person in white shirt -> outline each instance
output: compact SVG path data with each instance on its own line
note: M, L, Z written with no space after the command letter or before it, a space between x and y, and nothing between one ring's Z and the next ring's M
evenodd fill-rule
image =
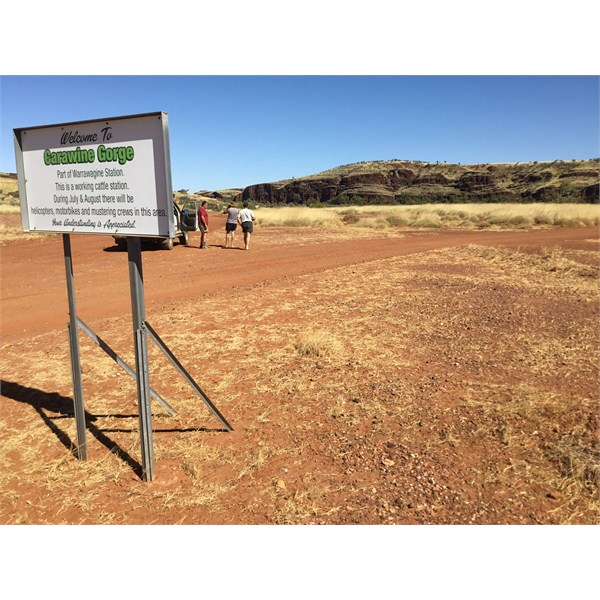
M234 202L230 202L227 208L224 212L227 216L226 224L225 228L226 232L225 243L225 247L226 249L231 241L231 248L233 248L234 240L235 236L235 232L239 218L240 211L236 208Z
M255 217L252 210L248 208L248 202L243 202L243 209L239 213L239 219L242 229L244 237L244 242L245 250L249 250L250 237L253 231L253 221L255 221Z

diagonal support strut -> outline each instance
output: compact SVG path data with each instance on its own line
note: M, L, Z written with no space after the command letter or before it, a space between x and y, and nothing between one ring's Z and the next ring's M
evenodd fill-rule
M126 371L129 376L135 379L136 375L133 369L127 365L109 345L78 317L77 318L77 323L80 329L113 360ZM176 410L163 398L154 390L150 387L150 394L152 398L156 399L161 406L167 411L170 416L173 416L177 414Z
M199 396L205 403L214 415L228 431L233 431L233 428L201 389L160 337L146 320L145 326L151 338L162 352L175 367Z

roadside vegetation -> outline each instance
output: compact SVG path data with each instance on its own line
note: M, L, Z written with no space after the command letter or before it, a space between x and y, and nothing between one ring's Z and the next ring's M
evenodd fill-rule
M314 208L298 207L268 208L257 208L256 213L258 224L267 227L336 227L349 226L382 229L394 227L483 229L493 228L500 229L525 229L557 226L562 227L592 226L600 224L600 206L589 204L556 204L537 203L533 204L459 204L455 205L439 204L404 206L369 206Z
M342 230L348 227L392 232L394 228L455 229L494 229L498 230L558 227L577 227L598 226L600 222L600 205L590 204L568 204L536 203L532 204L463 204L453 205L441 204L402 206L368 206L313 208L307 207L254 207L258 226L289 228L319 228L325 230ZM21 226L19 205L0 204L0 241L5 242L26 237L35 239L48 234L24 233ZM223 208L212 200L208 208L219 213ZM182 207L190 198L182 197L177 199Z

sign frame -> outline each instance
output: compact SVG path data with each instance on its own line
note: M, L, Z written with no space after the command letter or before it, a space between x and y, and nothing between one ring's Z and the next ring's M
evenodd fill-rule
M71 234L72 233L167 238L175 236L175 231L168 122L168 113L161 111L13 129L22 223L24 231ZM119 187L117 192L93 193L103 191ZM44 213L38 217L33 211ZM59 215L68 217L61 220ZM81 193L84 186L86 194Z

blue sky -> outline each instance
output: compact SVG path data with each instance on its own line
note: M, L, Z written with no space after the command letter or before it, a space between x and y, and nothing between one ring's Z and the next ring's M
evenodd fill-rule
M16 171L11 129L15 128L158 111L168 112L173 188L193 191L225 189L311 174L344 164L368 160L407 159L456 163L545 161L559 159L585 159L599 156L599 77L592 76L144 76L3 76L0 81L1 172Z

